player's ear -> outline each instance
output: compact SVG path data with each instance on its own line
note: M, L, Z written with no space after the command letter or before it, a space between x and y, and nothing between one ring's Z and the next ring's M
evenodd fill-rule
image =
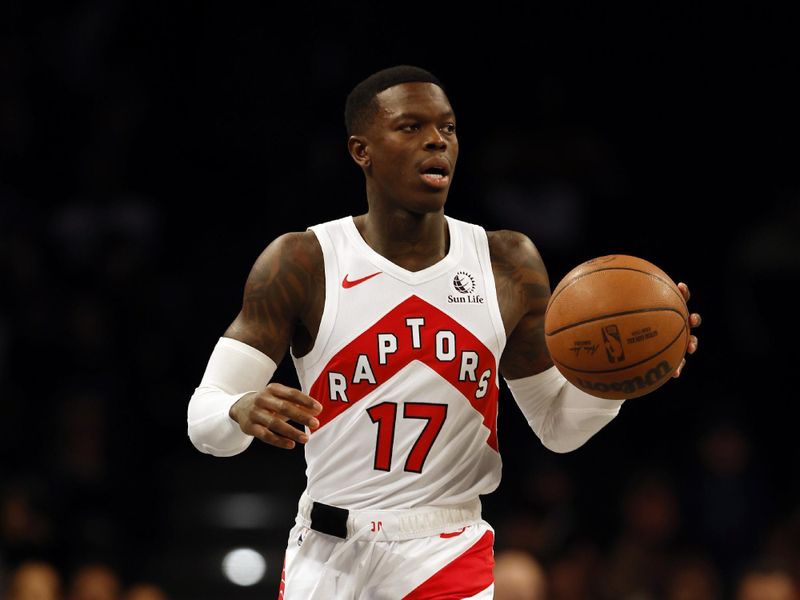
M367 140L362 136L353 135L348 140L348 150L352 158L360 167L365 168L370 166L371 162Z

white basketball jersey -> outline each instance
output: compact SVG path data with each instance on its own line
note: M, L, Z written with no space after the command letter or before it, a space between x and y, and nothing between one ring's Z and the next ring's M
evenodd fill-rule
M497 300L486 232L480 227L447 217L450 241L449 252L440 262L414 273L396 265L370 248L358 231L351 216L312 227L323 251L325 274L325 305L314 347L302 358L293 358L302 390L323 404L319 428L311 433L305 448L309 497L319 502L350 509L393 509L461 503L493 491L500 482L501 467L496 428L498 405L498 363L505 344L505 334Z

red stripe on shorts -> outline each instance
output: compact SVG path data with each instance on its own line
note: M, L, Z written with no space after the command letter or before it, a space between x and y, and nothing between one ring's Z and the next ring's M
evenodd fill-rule
M456 537L460 535L465 531L466 527L462 527L461 529L453 532L444 532L440 534L440 537L444 539Z
M457 600L474 595L490 586L493 582L493 569L494 563L493 550L493 535L491 531L487 531L480 540L450 563L434 574L427 580L403 598L403 600Z
M279 589L278 600L283 600L284 596L285 588L285 578L286 580L285 571L286 559L284 559L284 562L281 575L281 580Z

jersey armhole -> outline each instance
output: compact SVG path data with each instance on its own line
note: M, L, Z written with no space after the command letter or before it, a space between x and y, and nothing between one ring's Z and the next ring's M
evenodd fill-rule
M483 228L477 225L473 225L473 232L480 265L486 286L488 309L492 320L500 354L501 356L506 343L506 335L498 301L494 276L491 263L491 259L487 233Z
M335 250L328 231L321 225L317 225L307 228L316 236L322 250L325 279L324 293L325 297L319 328L312 347L310 351L301 357L296 357L290 348L291 357L297 367L298 375L306 372L319 361L329 341L338 307L338 282L339 276L337 262L334 256ZM305 382L301 381L301 386L305 387Z

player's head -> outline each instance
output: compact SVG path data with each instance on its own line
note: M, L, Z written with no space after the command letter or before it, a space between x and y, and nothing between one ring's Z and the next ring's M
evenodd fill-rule
M379 110L378 94L391 87L405 83L432 83L444 91L444 87L438 78L427 70L418 67L407 65L397 65L374 73L355 86L348 95L345 106L345 125L348 136L363 134Z
M378 71L354 87L347 99L345 113L349 152L366 176L369 202L388 203L419 214L438 211L443 208L452 179L458 154L458 142L455 131L455 115L441 82L430 72L417 67L402 65Z
M495 584L494 596L495 600L542 600L547 597L547 581L545 572L541 564L525 551L517 550L505 550L497 553L495 560L494 574Z
M61 579L55 568L48 563L36 561L28 561L23 563L14 571L10 575L7 593L4 597L10 600L37 598L44 600L55 600L61 597Z
M755 564L748 566L740 576L736 588L736 600L742 600L796 600L800 595L800 588L790 568L782 563L768 560L764 560Z

